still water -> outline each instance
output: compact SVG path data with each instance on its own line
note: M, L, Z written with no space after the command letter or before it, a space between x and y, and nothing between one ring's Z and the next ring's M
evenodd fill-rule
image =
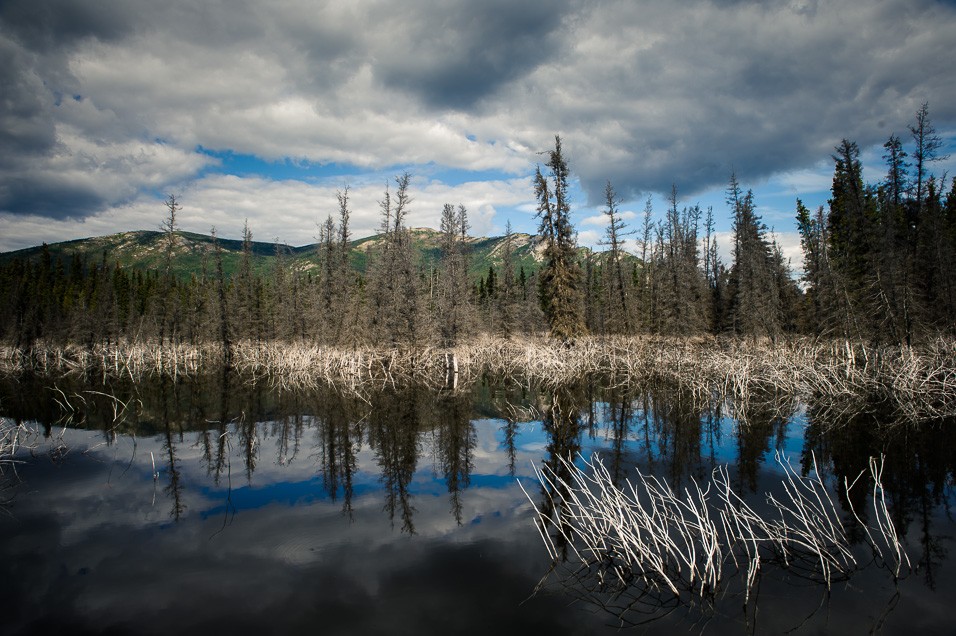
M533 470L557 457L599 454L617 481L638 470L664 478L676 489L707 479L716 465L728 465L736 490L759 502L781 482L777 451L809 471L813 458L827 483L834 486L866 469L869 456L886 455L885 486L892 514L914 567L897 581L884 569L864 566L829 589L787 570L767 568L749 605L732 593L693 607L672 606L640 615L634 633L925 633L956 633L953 502L956 437L953 422L928 422L914 428L867 414L836 414L798 403L715 404L673 388L615 386L597 379L574 386L545 389L528 384L487 380L472 389L451 391L387 387L358 396L325 387L293 392L224 375L136 385L9 377L0 384L0 416L22 426L16 465L4 465L0 533L0 634L98 633L416 634L429 633L610 633L622 626L616 613L600 607L555 574L543 580L552 565L535 526L533 504L545 496Z

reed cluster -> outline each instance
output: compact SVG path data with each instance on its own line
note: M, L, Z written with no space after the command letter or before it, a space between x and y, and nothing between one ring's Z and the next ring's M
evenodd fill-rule
M704 486L695 481L678 493L664 480L642 473L618 487L598 456L579 458L580 466L563 457L556 467L535 468L545 499L541 506L525 491L536 511L536 526L554 565L550 573L560 573L563 584L589 600L626 610L649 612L683 603L710 603L732 578L742 583L745 605L750 601L761 570L771 564L828 586L875 560L897 577L912 566L890 518L881 481L884 460L870 459L872 526L864 523L859 512L851 507L852 519L863 528L871 556L864 562L854 553L845 524L815 465L811 476L802 476L778 453L777 460L783 471L781 494L766 494L766 512L760 513L733 489L727 468L719 465ZM849 493L865 477L862 473L856 480L840 485Z
M308 386L322 381L357 390L380 384L413 382L435 387L465 387L485 375L534 381L554 386L599 376L621 383L665 382L691 390L701 398L727 400L741 408L754 400L777 401L786 397L812 400L842 411L857 411L873 405L905 420L914 421L956 415L956 342L941 339L920 347L874 347L859 343L802 338L778 340L636 337L582 337L566 343L543 337L515 339L483 337L448 348L428 346L339 348L298 341L237 342L226 353L219 344L198 345L127 342L89 347L39 345L29 350L0 348L0 371L14 372L28 370L50 374L84 372L141 379L156 375L196 375L228 363L235 372L289 386Z
M10 487L16 480L16 466L18 462L16 458L16 453L24 444L26 439L31 437L30 433L23 424L18 423L9 418L0 417L0 493ZM0 494L0 507L8 504L8 500Z

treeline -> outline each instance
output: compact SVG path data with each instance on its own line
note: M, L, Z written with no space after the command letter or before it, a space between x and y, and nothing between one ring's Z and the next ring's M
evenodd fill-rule
M364 345L452 345L477 332L507 336L546 332L565 340L584 334L730 335L771 338L798 333L898 343L956 331L956 180L944 197L944 181L929 173L942 145L923 105L911 127L912 149L908 152L895 134L886 143L887 176L878 184L864 184L858 146L845 140L836 149L832 199L813 214L797 200L797 219L805 256L803 287L794 280L782 249L758 214L752 191L745 192L732 174L726 196L733 223L731 263L724 263L718 247L713 210L680 205L675 187L662 219L656 219L649 199L639 227L626 226L612 184L606 185L604 251L578 249L568 197L569 170L558 139L534 177L542 266L530 272L516 263L510 223L495 266L478 279L470 278L469 221L465 205L445 204L441 217L441 257L435 264L417 259L405 220L412 203L408 173L396 178L393 190L387 185L380 203L381 228L363 273L352 268L349 188L338 194L338 211L320 226L319 268L295 270L285 260L279 246L271 273L254 272L251 231L246 224L239 267L231 276L223 273L223 252L215 236L203 254L200 270L186 279L174 276L180 203L172 196L166 200L163 267L145 273L109 263L54 259L45 248L38 262L14 261L0 269L0 294L9 310L0 317L0 339L24 349L37 342L101 344L125 340L200 344L221 343L225 352L237 341L307 341L345 347Z
M226 351L238 341L308 341L340 346L453 344L466 335L485 331L504 334L540 332L548 328L538 304L537 275L518 264L510 231L501 251L501 264L474 281L468 276L470 255L467 208L446 204L442 217L442 258L435 264L417 258L405 220L411 200L407 173L396 179L395 190L386 189L381 203L382 237L370 251L365 272L356 271L350 263L351 245L349 189L338 194L339 211L320 226L319 267L292 269L280 245L269 273L256 273L251 229L246 224L238 266L230 276L223 271L223 252L213 228L213 240L203 253L199 270L186 278L175 276L173 265L179 248L178 219L182 206L174 196L166 200L167 215L163 223L162 266L148 271L125 268L104 258L91 262L76 254L66 260L53 257L45 245L37 260L14 260L0 268L0 295L9 309L0 316L0 340L26 350L36 343L108 344L123 341L202 344L221 343Z
M798 200L797 217L805 259L805 280L807 287L804 304L806 330L838 334L853 338L908 343L940 333L952 335L956 332L956 179L951 180L945 197L946 177L938 178L929 171L933 163L947 157L939 153L944 146L929 118L928 106L923 104L909 128L910 140L907 147L895 133L884 143L885 176L876 184L865 184L858 145L845 139L836 148L832 193L828 208L821 207L813 214Z

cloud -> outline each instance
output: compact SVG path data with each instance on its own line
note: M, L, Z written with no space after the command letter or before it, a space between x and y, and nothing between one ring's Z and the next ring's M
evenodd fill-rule
M379 204L387 183L394 194L394 174L381 173L359 179L344 178L321 183L288 180L278 181L260 177L212 174L167 188L178 196L183 206L178 218L181 229L207 234L214 225L220 238L240 238L247 218L255 240L270 241L278 238L281 242L298 246L317 242L319 224L330 215L338 221L337 192L349 184L352 234L355 238L377 233L381 222ZM165 215L161 194L139 195L135 200L116 205L96 214L61 215L53 219L38 213L14 215L0 212L0 221L10 230L0 235L0 251L14 250L26 246L108 234L123 230L156 230ZM504 233L504 220L499 217L499 210L509 210L533 196L525 179L466 182L454 185L413 176L410 189L412 199L407 220L409 227L438 228L443 203L464 204L468 210L471 233L477 237Z
M196 226L198 220L216 225L221 236L239 236L245 218L249 218L252 232L263 241L278 237L281 241L299 245L316 242L317 225L330 215L338 221L337 192L349 184L345 181L334 184L313 185L297 181L278 182L257 178L213 175L197 182L183 194L183 224ZM528 185L524 180L469 182L453 185L413 177L410 187L411 200L406 223L411 227L438 227L442 208L445 203L464 204L468 210L473 235L484 235L495 231L494 218L498 208L509 207L530 197ZM386 182L394 195L395 183L391 178L382 176L381 180L350 184L351 227L354 237L366 236L376 233L381 223L379 202L383 198ZM197 231L209 231L207 227L193 227Z
M101 140L97 143L84 136L70 125L57 125L57 142L54 149L42 159L22 158L22 165L8 167L0 184L0 210L15 214L29 214L58 218L82 218L110 206L120 205L134 199L143 191L161 191L172 182L190 176L214 161L210 158L196 153L186 152L162 143L141 142L133 139L116 142Z
M108 1L93 3L76 2L68 0L11 0L0 6L0 17L7 28L29 47L35 50L50 49L91 37L102 40L109 40L121 37L132 27L136 2Z
M9 1L0 6L0 67L5 97L0 103L0 210L10 217L84 218L139 201L172 186L199 191L213 166L198 148L283 160L356 167L356 173L437 170L491 171L518 179L528 175L558 133L590 206L598 207L608 178L625 200L634 201L643 193L668 191L672 183L689 196L724 184L732 170L743 183L756 183L781 173L788 188L821 187L811 176L842 136L856 140L864 149L902 131L924 100L940 130L952 130L956 121L956 87L949 61L956 11L951 4L925 0L766 2L596 2L588 0L470 3L387 3L377 0L312 2L289 0L268 8L253 2L80 2L76 0ZM466 200L491 225L492 207ZM244 194L241 189L216 204L220 207Z
M595 248L603 236L603 233L595 230L580 230L577 235L577 240L579 245Z
M791 272L794 276L800 276L803 272L804 258L800 242L800 236L798 232L780 232L774 231L769 234L768 238L778 244L783 254L784 258L789 264ZM715 237L718 247L718 254L721 261L728 268L732 266L733 258L734 234L730 231L715 232ZM701 250L703 247L703 241L701 241Z
M774 232L772 237L780 247L783 254L784 258L789 264L792 273L799 276L803 274L804 256L800 241L800 236L798 232Z
M43 89L43 80L29 69L30 56L15 43L0 32L0 83L4 88L4 98L0 100L0 137L4 150L0 157L0 169L7 169L23 160L49 151L55 142L54 121L41 96Z
M168 517L172 504L163 435L119 436L108 446L98 431L63 430L66 452L54 464L46 454L60 439L40 440L20 473L29 489L20 489L13 511L16 520L0 525L0 566L7 596L19 609L3 623L26 633L67 625L74 631L198 632L211 625L236 633L259 633L320 625L323 633L390 632L397 621L413 632L468 633L484 622L492 605L496 618L525 632L536 626L594 631L605 619L571 609L561 598L527 598L549 563L531 519L530 503L513 478L503 479L501 488L472 483L461 495L464 525L459 527L449 509L447 486L432 473L439 460L422 443L411 494L417 535L411 538L390 525L386 510L380 451L362 442L354 468L353 516L342 515L342 501L330 501L323 493L318 430L314 420L295 418L302 449L295 462L269 461L280 441L276 422L257 422L254 434L262 457L247 483L243 470L242 444L228 445L232 475L215 482L202 452L201 432L173 436L185 513L176 524ZM477 448L471 477L478 483L483 467L505 476L507 459L495 438L500 421L486 420L475 423ZM541 455L519 450L518 469L528 472ZM151 478L153 455L161 472L158 483Z
M568 1L533 0L517 3L506 0L492 0L478 3L432 2L395 5L394 13L385 19L387 33L399 37L384 38L383 55L376 60L375 73L384 85L410 91L420 97L427 107L438 109L448 108L468 110L477 106L482 99L494 95L503 85L522 78L553 55L563 43L562 20L570 6Z
M591 216L584 218L579 221L580 225L594 225L603 227L607 227L609 217L603 212L600 214ZM637 217L637 214L630 210L626 211L620 211L614 216L623 221L631 221Z
M816 169L807 168L790 171L778 175L775 180L781 187L780 194L793 195L797 196L801 193L814 192L829 192L832 185L832 177L833 167L831 162L817 164Z
M857 139L861 146L882 142L894 127L903 128L924 98L937 105L934 116L949 120L955 115L950 100L956 87L939 62L948 37L938 26L955 23L953 8L934 3L873 3L819 2L811 13L784 3L738 3L731 5L648 2L637 5L602 4L586 16L573 54L540 71L542 81L562 82L564 108L556 108L552 126L566 131L566 147L574 149L574 165L591 200L596 201L606 177L626 199L646 190L665 191L672 182L689 194L724 183L732 170L745 182L753 182L776 173L806 166L828 155L834 143L844 136Z

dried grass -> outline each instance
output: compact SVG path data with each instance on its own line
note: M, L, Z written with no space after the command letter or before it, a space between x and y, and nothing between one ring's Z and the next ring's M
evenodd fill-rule
M870 470L875 526L867 526L851 507L852 516L864 529L873 557L862 563L852 549L846 527L815 465L811 476L801 476L784 457L776 456L783 470L782 493L765 495L770 512L761 514L733 489L727 467L719 466L704 486L694 480L681 493L672 489L666 481L637 471L636 479L618 486L597 455L577 466L564 457L557 467L534 468L546 500L540 505L525 491L536 512L535 522L554 566L542 583L557 574L563 587L609 609L614 607L625 624L631 611L647 614L682 604L707 605L726 590L729 578L741 582L745 606L752 598L761 570L771 564L830 587L872 561L890 570L895 578L911 565L886 508L882 483L882 460L871 459ZM849 494L864 475L842 485Z
M599 376L611 382L636 385L660 381L690 390L701 399L727 401L741 414L755 401L770 403L788 399L812 400L817 408L826 407L838 411L855 412L875 406L908 422L956 415L956 341L939 339L920 347L870 347L861 343L801 338L775 342L737 339L629 337L585 337L568 344L545 338L508 339L484 337L452 347L372 347L338 348L302 342L239 342L231 348L231 364L237 372L251 378L264 378L286 387L307 386L322 382L361 392L384 384L417 383L438 388L467 387L486 374L502 378L514 378L556 386ZM94 373L115 377L127 375L136 380L159 374L173 377L195 375L222 365L222 347L144 343L121 343L108 346L38 346L28 351L8 347L0 349L0 371L13 372L28 370L47 374Z
M16 468L20 461L16 457L17 451L23 447L32 448L35 444L36 432L28 429L22 424L8 418L0 417L0 510L4 509L11 501L3 493L14 485L19 479Z

